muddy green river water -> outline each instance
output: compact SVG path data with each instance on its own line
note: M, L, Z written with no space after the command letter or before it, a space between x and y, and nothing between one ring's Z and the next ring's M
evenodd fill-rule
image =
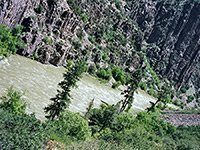
M36 117L43 120L45 115L43 109L48 104L50 103L50 98L56 95L57 86L60 81L62 81L62 75L65 70L63 67L56 67L52 65L45 65L27 58L17 55L13 55L7 59L0 62L0 95L4 95L10 86L14 86L14 89L24 92L25 90L25 94L24 98L28 106L26 111L29 113L35 112ZM123 99L123 97L120 90L110 88L110 87L100 83L98 80L88 75L84 74L81 80L77 84L79 88L72 89L71 94L73 99L71 100L72 104L70 106L69 110L76 112L84 113L90 101L94 98L94 106L98 107L101 103L101 99L102 100L110 104L116 104L119 100ZM149 101L155 101L155 99L144 92L138 89L138 93L135 93L135 97L132 109L136 111L141 111L145 109L149 105Z

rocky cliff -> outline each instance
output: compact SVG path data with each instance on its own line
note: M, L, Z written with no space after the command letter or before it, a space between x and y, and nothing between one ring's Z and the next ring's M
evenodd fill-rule
M161 75L177 83L176 85L178 89L189 83L192 75L195 75L198 81L200 77L198 73L192 74L196 71L196 67L199 62L200 50L200 2L195 2L183 0L179 1L174 0L158 1L152 1L142 0L138 2L130 2L131 4L129 9L131 10L130 17L134 20L139 24L140 28L144 33L145 40L149 43L147 53L147 55L150 59L151 64L153 65L155 70Z
M123 67L128 71L131 67L138 68L143 62L142 56L144 51L147 50L147 55L154 70L162 76L176 82L176 88L179 89L189 83L192 78L198 88L200 80L199 71L196 66L199 66L200 44L200 3L186 0L169 0L163 1L157 0L137 0L139 1L125 0L73 0L0 0L0 23L5 24L11 28L20 24L24 26L22 38L27 45L25 49L19 53L25 56L30 57L44 63L51 63L55 65L65 65L69 59L74 59L84 57L90 65L96 64L97 67L102 65L115 64Z

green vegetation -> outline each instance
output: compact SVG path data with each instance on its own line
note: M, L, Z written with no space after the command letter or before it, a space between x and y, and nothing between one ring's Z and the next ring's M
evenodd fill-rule
M161 102L162 104L163 102L164 106L169 103L172 103L171 96L173 93L172 89L172 85L169 83L165 82L165 83L158 92L157 95L158 95L157 99L158 98L156 102L155 103L151 102L151 105L148 109L147 107L147 112L154 111L156 110L156 105Z
M83 39L85 35L82 29L78 29L77 31L77 35L80 40L84 40Z
M97 76L98 77L105 80L110 80L112 76L112 73L110 69L108 68L103 68L105 69L102 68L98 70L96 74Z
M181 88L181 92L184 93L186 93L187 90L185 88Z
M199 130L199 126L195 127L180 127L176 129L174 126L169 123L165 123L163 119L161 121L159 113L152 112L148 113L146 112L142 112L138 113L135 119L131 114L127 113L123 113L117 114L118 106L116 105L107 105L103 104L99 109L95 108L90 110L89 116L89 120L90 120L89 124L92 128L93 137L97 140L102 141L94 146L99 148L99 149L103 148L106 144L108 149L119 149L120 147L123 149L129 149L133 148L142 149L174 149L186 148L190 147L192 149L196 149L200 148L199 142L199 138L197 138L200 134ZM82 145L85 149L87 144L84 146ZM185 141L188 139L190 141ZM102 145L100 144L105 143Z
M46 125L40 121L41 120L36 119L34 115L30 115L22 114L23 115L15 114L11 113L6 110L0 109L0 148L4 150L17 149L35 149L44 148L48 138L48 135L45 133L47 129L46 130Z
M1 97L0 99L4 101L0 104L0 149L8 150L13 149L35 149L44 148L48 138L48 134L47 136L46 131L47 130L46 125L39 120L35 118L34 114L28 115L25 113L26 105L25 106L24 101L22 98L22 93L18 91L15 91L12 86L8 91L7 95Z
M108 105L102 104L100 107L100 109L96 108L90 110L88 114L89 124L91 127L92 125L92 135L96 134L94 133L99 133L106 128L110 128L112 126L112 122L113 122L117 114L117 107L114 105Z
M24 48L24 44L21 42L20 33L21 32L23 27L22 26L16 27L11 31L10 29L7 29L6 25L0 24L0 56L7 57L11 54L16 54L17 50L23 48Z
M91 136L91 132L87 121L83 119L83 117L78 113L74 113L67 110L65 112L60 114L59 119L54 121L47 121L47 123L49 123L51 127L48 131L48 135L50 135L50 138L57 141L57 142L61 142L67 144L71 144L73 140L74 141L83 141L87 139Z
M139 69L135 71L131 74L130 84L128 85L127 90L125 90L121 93L124 95L125 99L121 101L122 105L120 109L120 112L123 112L126 108L126 111L131 110L129 109L133 106L132 105L134 98L134 92L136 92L136 91L139 87L140 82L142 78L143 70L143 68L142 68L140 69Z
M121 81L117 81L112 84L112 88L114 88L114 89L120 86L121 85Z
M147 90L147 86L144 82L140 82L140 88L145 91ZM151 95L151 94L150 93L150 95Z
M193 102L192 101L196 98L194 96L190 95L187 97L187 103Z
M177 128L161 119L160 112L156 111L140 112L135 117L130 113L120 112L121 108L119 101L116 105L110 105L105 103L100 106L100 108L93 108L94 99L92 100L87 109L87 111L84 117L77 113L70 112L69 110L62 110L57 118L53 120L48 120L42 123L33 115L26 115L24 111L21 113L16 113L16 111L8 111L4 109L11 110L12 106L13 105L17 108L24 108L24 103L21 98L22 94L10 88L7 95L3 97L9 100L2 102L0 110L0 146L4 149L42 149L45 147L53 147L59 149L68 149L72 148L87 149L128 149L165 149L199 149L200 147L199 142L200 130L199 126L189 127L181 127ZM135 80L142 75L142 70L138 70L133 73L131 81L136 84L131 87L139 87L139 80ZM76 66L80 66L79 61L75 64L69 62L68 71L71 69L77 71ZM168 89L168 85L165 85L161 88L163 92L160 96L162 98L166 98L167 92L164 88ZM9 101L21 101L19 102L8 106L5 104ZM68 78L65 77L65 83L73 80L68 76ZM75 85L75 78L71 84ZM69 76L75 76L74 72ZM17 98L17 100L11 100ZM51 145L53 141L54 145Z
M25 114L26 104L24 103L24 99L22 98L23 94L23 93L14 90L13 87L10 87L8 90L7 94L4 96L0 97L0 100L2 100L2 103L0 103L0 108L2 108L14 114L21 114L19 115Z
M125 75L125 74L121 69L120 67L113 67L112 69L112 73L114 78L116 81L120 81L123 86L126 82Z
M38 55L36 50L33 54L33 56L29 57L34 60L38 60L39 58L39 56Z
M9 88L7 95L1 97L2 102L0 105L0 149L45 149L48 145L48 141L55 141L57 149L62 148L58 145L64 145L62 149L110 149L114 150L131 149L178 149L182 150L191 149L200 149L199 141L200 133L200 126L175 128L172 124L164 122L159 114L161 110L165 109L167 103L171 103L171 99L173 94L172 85L160 80L153 69L145 58L146 47L141 49L142 41L144 37L142 32L134 21L127 17L122 4L121 0L111 0L109 4L104 0L85 1L75 0L66 0L73 13L68 14L66 10L61 16L62 21L75 16L74 24L69 32L76 34L75 38L67 36L66 41L57 41L55 46L61 45L65 47L69 41L72 47L69 51L70 59L67 60L68 64L66 71L63 75L64 80L58 84L59 88L56 96L50 99L53 102L44 109L48 119L42 123L41 121L35 118L34 114L28 116L25 112L26 106L22 97L22 93ZM97 77L102 81L108 82L112 77L116 80L111 87L116 88L122 85L127 85L127 89L122 92L125 98L115 105L103 104L98 108L93 108L94 99L90 102L84 117L77 113L70 112L68 109L72 99L70 92L72 88L77 87L76 82L80 80L81 75L85 70L92 75ZM5 25L0 25L0 56L6 57L17 52L18 49L23 48L20 38L21 26L12 30L7 29ZM130 109L134 100L134 94L139 87L158 99L155 103L151 102L151 106L144 111L134 115L130 113ZM64 31L58 34L57 27L53 27L48 36L54 34L54 38L60 39L69 33L63 35ZM51 10L56 9L59 0L47 0L48 6ZM42 40L42 45L53 45L53 39L45 36ZM34 9L37 14L42 14L45 9L42 2ZM41 46L39 51L35 51L31 57L33 59L39 59L38 55L45 50ZM94 62L87 67L83 60L78 60L74 65L73 61L79 56L87 61ZM173 103L184 108L185 104L177 100ZM102 6L97 9L96 3L108 4L105 9L102 4ZM194 96L188 96L187 103L194 101ZM129 9L128 1L124 1L126 9ZM102 7L103 9L96 16L95 13ZM42 32L42 23L38 23L39 28ZM181 92L186 93L188 89L182 88ZM84 40L87 36L89 41L86 45ZM31 16L30 19L37 19L36 16ZM91 3L88 10L86 3ZM60 54L54 53L58 58ZM58 27L64 29L64 25ZM38 32L33 30L32 34ZM144 68L143 62L146 63ZM49 22L53 22L51 18ZM198 112L190 111L194 113Z
M47 113L49 114L45 117L52 120L54 120L55 117L60 115L61 112L64 112L65 109L69 107L69 105L71 102L70 97L71 99L70 90L71 92L71 88L73 88L77 87L76 82L80 80L81 74L82 74L84 70L85 62L81 60L78 60L74 65L68 66L66 72L63 74L64 80L59 83L58 85L59 85L61 89L57 90L58 94L57 93L56 97L49 99L54 102L46 107L45 108L45 113Z

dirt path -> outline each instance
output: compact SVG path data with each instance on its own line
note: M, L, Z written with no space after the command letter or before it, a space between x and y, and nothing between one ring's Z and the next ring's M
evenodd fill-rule
M200 125L200 114L163 114L161 115L165 117L165 121L167 122L171 122L175 127L176 125L176 127L180 125L189 126L196 125Z

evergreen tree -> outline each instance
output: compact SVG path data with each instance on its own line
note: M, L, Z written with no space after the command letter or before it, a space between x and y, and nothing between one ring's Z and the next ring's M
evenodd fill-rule
M57 116L58 117L62 111L63 112L67 107L68 109L70 102L71 104L71 96L70 94L71 88L75 88L77 87L76 82L80 80L81 76L81 75L84 71L85 62L81 60L78 60L75 64L68 67L67 68L66 72L63 74L64 80L62 81L58 84L61 89L57 90L57 94L58 93L55 97L50 99L53 103L48 105L48 106L44 108L46 114L47 113L49 114L45 117L52 120Z
M130 84L128 86L127 90L123 91L122 95L123 94L125 98L125 99L120 102L122 102L122 106L121 107L120 112L122 112L126 109L127 112L131 107L134 99L134 93L139 87L140 82L142 78L144 70L145 70L145 66L144 68L141 68L132 73L130 81L129 80Z
M151 105L150 107L146 109L148 111L146 112L154 111L156 107L156 105L160 102L162 102L165 106L167 103L171 103L172 99L171 101L171 97L174 92L172 89L172 84L169 83L165 81L163 85L160 90L159 90L157 94L158 96L158 98L156 102L155 103L151 102L150 101Z

